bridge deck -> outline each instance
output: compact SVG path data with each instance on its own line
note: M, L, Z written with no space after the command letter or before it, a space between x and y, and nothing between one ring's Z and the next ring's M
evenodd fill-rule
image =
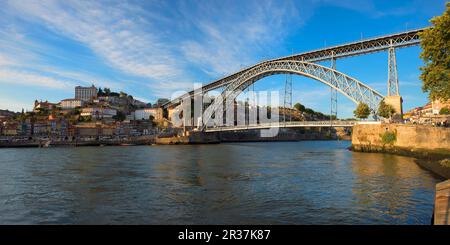
M333 122L327 121L299 121L297 122L287 122L269 123L255 124L251 125L233 126L214 127L210 127L205 129L206 132L231 131L246 130L258 129L279 128L285 128L308 127L351 127L357 124L364 123L379 123L381 122L369 121L362 122L358 121L331 121Z

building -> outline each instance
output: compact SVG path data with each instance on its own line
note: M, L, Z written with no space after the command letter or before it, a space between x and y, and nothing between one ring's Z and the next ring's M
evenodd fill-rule
M85 87L79 86L75 87L75 99L78 99L84 101L91 101L96 98L97 98L97 92L98 92L97 88L93 85L90 87Z
M117 115L117 110L109 108L99 108L92 107L88 108L83 108L80 115L84 117L91 116L91 117L96 119L111 118Z
M34 105L34 111L38 111L43 109L44 110L51 110L57 107L58 105L59 104L53 103L51 103L47 101L43 102L43 101L38 102L40 101L35 100Z
M162 108L146 108L142 109L139 109L134 112L134 119L137 120L149 120L150 116L153 116L156 121L157 121L161 120L163 116L163 112Z
M101 103L105 102L112 106L126 106L128 102L128 101L127 97L111 96L99 96L98 98L93 101L96 103Z
M9 136L14 136L18 135L18 123L14 122L3 122L2 131L2 135Z
M65 99L60 102L61 109L73 109L78 107L82 107L84 105L84 101L80 99Z
M439 114L440 110L443 108L449 108L450 110L450 100L444 101L438 100L434 100L436 101L432 101L432 113L436 115Z

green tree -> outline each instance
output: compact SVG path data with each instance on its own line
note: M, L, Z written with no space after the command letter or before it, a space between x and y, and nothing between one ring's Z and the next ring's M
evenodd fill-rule
M305 111L306 107L305 109L305 106L299 103L296 103L294 106L295 109L301 112Z
M127 97L128 95L128 94L122 91L120 91L120 97Z
M360 102L357 107L354 111L355 118L356 117L362 119L368 118L368 117L370 114L370 109L368 105L364 103Z
M126 117L125 113L124 113L120 111L119 110L115 116L113 116L114 121L115 120L118 121L123 121L127 118Z
M390 105L385 103L384 98L382 101L381 99L379 106L377 114L382 117L386 118L390 118L395 112L395 109Z
M97 96L104 96L105 95L101 87L99 87L97 94Z
M446 2L446 11L440 16L432 18L430 22L433 24L433 27L427 29L420 33L422 52L419 56L424 60L425 66L421 68L422 74L419 76L423 83L422 90L425 92L429 92L429 96L431 100L440 99L446 100L450 98L450 2Z
M152 127L155 127L157 124L155 120L155 118L152 114L151 116L150 114L149 119L152 125Z
M449 115L450 113L450 109L446 107L444 107L440 109L439 114L442 115Z
M108 96L111 94L111 90L110 89L105 87L104 89L104 93L107 97Z
M315 111L309 108L305 108L304 112L308 114L312 115L316 112Z

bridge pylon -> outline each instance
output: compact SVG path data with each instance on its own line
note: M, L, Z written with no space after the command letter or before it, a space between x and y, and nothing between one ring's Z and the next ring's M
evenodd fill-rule
M403 101L401 95L400 97L399 88L398 73L397 68L395 48L393 46L393 41L392 39L390 40L391 46L388 50L388 94L385 98L385 102L393 107L395 111L395 113L402 115L403 114L402 109L402 103Z
M330 87L331 94L330 109L330 120L332 123L332 121L337 119L337 90L332 87ZM336 60L333 55L333 57L331 59L331 69L336 70ZM335 115L335 119L332 119L331 116Z

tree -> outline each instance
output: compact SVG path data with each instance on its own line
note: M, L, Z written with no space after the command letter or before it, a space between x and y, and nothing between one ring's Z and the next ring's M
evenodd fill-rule
M384 98L382 101L381 99L379 106L377 114L382 117L386 118L390 118L395 112L395 109L390 105L385 103Z
M430 21L434 26L425 30L419 34L421 41L422 52L419 56L424 60L425 66L420 68L422 72L420 78L423 83L422 90L425 92L429 92L429 97L433 100L440 99L445 100L450 99L450 21L450 2L446 2L446 11L440 16L435 17Z
M154 127L158 124L155 122L155 118L152 114L151 116L150 114L149 119L152 125L152 127Z
M301 112L305 111L306 107L305 109L305 106L299 103L296 103L294 106L295 109Z
M439 114L442 115L449 115L450 113L450 109L446 107L444 107L440 109Z
M355 118L356 117L362 119L368 118L368 117L370 114L370 109L368 105L364 103L360 102L357 107L354 111Z
M312 115L316 112L315 111L309 108L305 108L304 112L308 114Z
M104 96L105 94L100 86L97 93L97 96Z
M108 96L111 94L111 90L110 89L105 87L104 89L104 93L107 97Z
M120 97L127 97L128 95L128 94L122 91L120 91Z
M119 111L118 110L117 115L113 116L113 119L117 121L124 121L126 118L126 116L123 112Z

